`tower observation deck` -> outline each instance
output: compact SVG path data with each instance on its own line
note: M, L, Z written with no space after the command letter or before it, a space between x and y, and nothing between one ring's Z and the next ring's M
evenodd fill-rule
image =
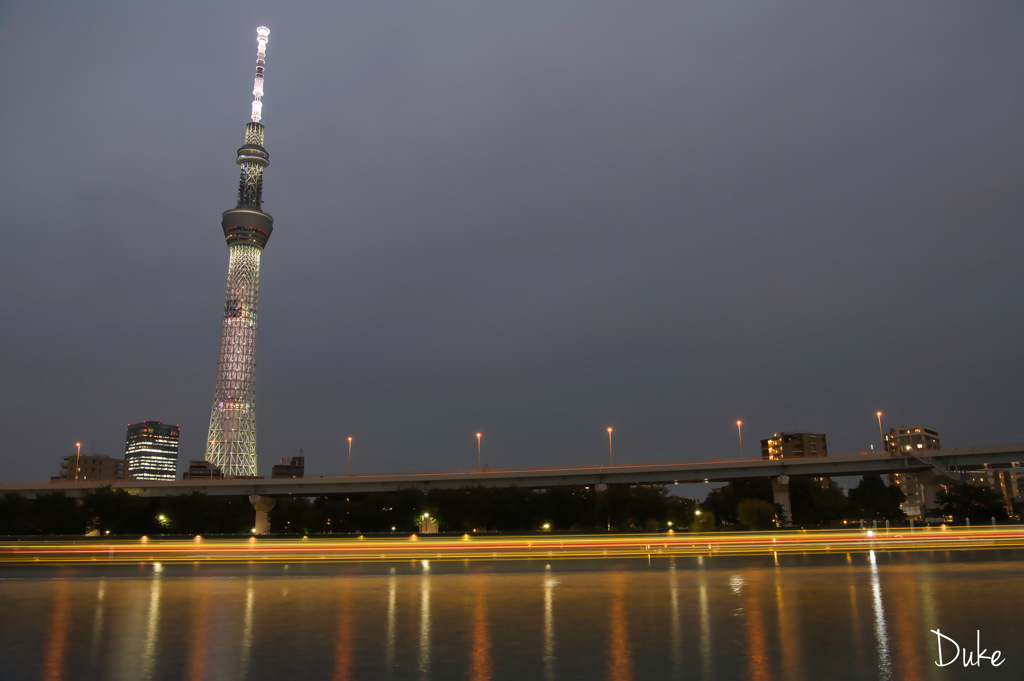
M255 476L257 467L255 379L260 258L273 229L273 218L261 209L263 171L269 164L269 155L264 146L264 127L261 122L265 58L270 29L261 26L257 31L258 48L251 121L246 124L244 144L238 149L236 161L241 171L236 207L222 213L222 228L229 250L229 264L218 365L205 459L219 467L225 477Z

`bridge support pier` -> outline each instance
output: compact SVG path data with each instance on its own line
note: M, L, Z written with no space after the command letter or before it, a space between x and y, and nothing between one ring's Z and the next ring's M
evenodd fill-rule
M261 535L270 533L269 511L276 505L276 501L273 497L269 497L256 495L250 495L249 500L255 511L254 534Z
M770 479L775 503L781 507L785 516L782 523L784 525L791 525L793 521L792 514L788 475L782 475Z
M932 469L915 474L916 482L920 484L923 491L921 502L921 507L922 517L927 518L929 515L928 511L939 507L937 496L942 489L942 485L948 485L956 482L938 471Z

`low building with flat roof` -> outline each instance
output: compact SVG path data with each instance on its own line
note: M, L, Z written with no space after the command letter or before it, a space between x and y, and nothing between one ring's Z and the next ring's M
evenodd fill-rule
M280 463L273 465L272 470L271 478L304 478L304 456L289 457L282 458Z
M219 480L224 478L221 469L217 466L210 462L202 459L198 460L189 460L187 469L183 474L183 480L194 479Z
M104 455L88 454L70 455L61 459L60 472L57 476L51 477L51 482L72 481L120 481L125 479L125 460Z

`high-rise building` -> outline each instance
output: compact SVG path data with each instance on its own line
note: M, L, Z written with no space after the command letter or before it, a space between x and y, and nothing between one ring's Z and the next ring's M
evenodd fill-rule
M762 459L773 459L819 457L827 456L827 446L825 434L801 433L786 433L780 432L773 434L770 438L761 440Z
M86 454L76 454L61 458L60 471L58 476L51 477L51 482L68 481L119 481L125 479L125 460L104 455Z
M941 449L941 441L939 433L935 430L924 426L912 426L908 427L891 428L885 435L884 439L886 451L894 456L901 455L926 455L928 451ZM918 474L912 473L891 473L889 482L898 486L904 492L905 500L900 506L909 518L924 518L928 511L924 486Z
M987 466L984 469L969 471L963 475L963 481L982 487L989 487L998 493L1008 514L1013 515L1014 509L1014 503L1020 495L1019 478L1019 469L1008 466L993 467Z
M264 128L261 121L265 58L269 29L260 26L257 30L258 50L251 119L246 125L244 144L238 149L236 161L241 171L236 207L223 213L221 226L229 248L229 265L216 382L205 459L221 470L225 477L251 477L256 475L257 463L255 386L259 280L261 254L272 232L273 218L261 210L263 172L269 163L269 156L264 146Z
M127 478L141 480L175 480L177 476L177 466L180 426L167 424L157 421L145 421L129 425L126 434L125 457Z
M761 440L762 460L797 458L822 457L827 457L827 444L825 434L805 433L792 433L776 432L769 438ZM814 476L812 479L824 488L828 488L832 482L828 476Z

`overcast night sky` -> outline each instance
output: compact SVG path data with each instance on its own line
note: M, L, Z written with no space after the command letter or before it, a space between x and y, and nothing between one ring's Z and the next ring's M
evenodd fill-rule
M203 454L214 384L228 259L219 214L234 205L238 174L234 160L249 116L258 24L270 26L263 117L271 163L264 178L264 207L276 224L262 261L258 381L259 473L303 447L309 476L345 472L345 436L354 436L353 472L412 472L476 468L476 431L483 431L483 462L499 468L598 464L607 460L606 427L614 426L617 464L737 458L736 419L741 419L747 457L775 430L825 432L832 454L878 447L877 409L885 426L929 425L951 446L1024 442L1024 315L1024 5L1018 2L496 2L67 2L6 2L0 10L0 190L4 230L0 254L1 480L46 480L81 439L84 452L122 456L126 424L149 419L181 424L179 467Z

